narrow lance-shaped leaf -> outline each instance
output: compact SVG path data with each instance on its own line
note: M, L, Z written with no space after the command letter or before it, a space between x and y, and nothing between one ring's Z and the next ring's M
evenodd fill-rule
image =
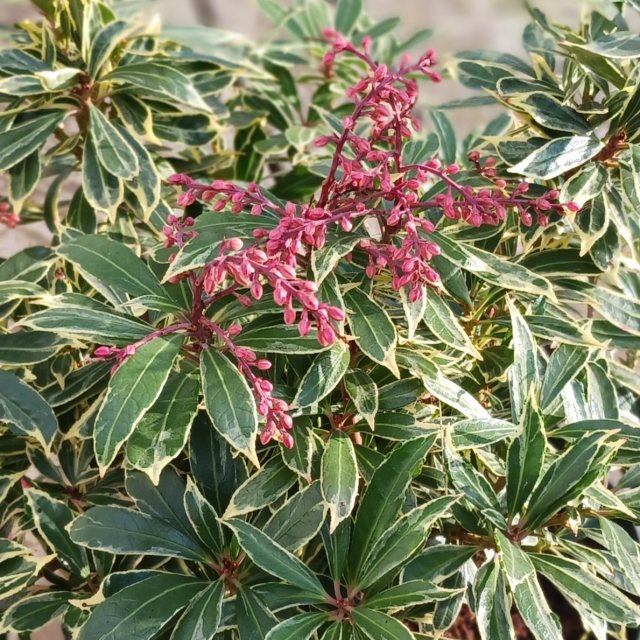
M125 637L131 640L151 640L177 612L186 607L197 594L205 587L206 583L191 576L168 573L160 573L125 587L96 606L81 629L78 638L82 640L116 640Z
M114 297L113 292L120 294L127 294L133 297L148 295L166 297L165 291L149 268L132 250L122 243L101 235L83 235L57 248L57 253L76 266L92 286L116 303L120 302L120 297Z
M130 179L136 176L139 171L137 156L117 129L98 108L89 104L89 114L92 140L94 144L98 160L102 167L111 174L124 179Z
M248 513L269 505L289 489L296 480L296 475L290 468L285 465L280 457L274 457L257 472L253 474L236 489L223 516L227 519Z
M454 451L448 444L445 449L445 455L452 482L457 491L464 495L465 499L479 511L486 519L499 528L503 528L506 524L500 508L500 504L494 489L486 478L461 456Z
M128 438L160 394L168 377L183 340L179 335L169 338L157 338L140 347L120 365L110 382L104 402L96 418L94 429L94 447L98 463L102 474L113 461L122 445Z
M536 577L535 568L524 552L518 547L514 545L500 532L495 532L500 552L500 562L503 568L520 614L529 628L538 640L562 640L562 633L560 625L556 617L550 610Z
M40 394L12 373L0 370L0 422L8 423L16 432L35 438L47 450L48 450L57 431L57 418L50 407Z
M579 136L555 138L534 151L520 162L509 169L510 172L537 179L546 180L559 176L583 164L597 154L603 148L604 144L593 135Z
M352 575L357 574L367 553L374 541L378 539L393 521L399 511L411 479L411 471L425 456L434 440L418 438L404 443L395 448L376 470L363 496L358 509L354 526L350 551L349 563Z
M513 302L508 300L509 309L512 325L512 346L514 353L514 363L508 372L511 386L512 406L513 421L518 422L525 404L532 393L537 393L541 382L540 367L537 354L537 346L529 327Z
M285 620L269 631L265 640L309 640L317 628L321 626L328 618L327 614L323 613L302 613Z
M259 467L255 446L258 429L258 422L255 401L246 380L226 356L209 347L201 353L201 368L202 386L206 408L215 429L234 448L246 456L255 466Z
M494 561L485 564L477 572L473 587L476 619L481 636L483 640L514 640L515 636L510 613L511 603L507 595L504 575L498 563Z
M218 629L221 617L222 602L224 594L224 582L220 578L204 589L193 599L179 619L171 635L170 640L209 640L214 638Z
M386 640L414 640L414 636L404 624L398 620L385 613L364 607L357 607L353 609L352 616L356 628L371 640L380 640L384 638Z
M309 541L317 534L325 520L326 506L323 501L319 481L315 481L307 487L294 495L277 510L261 530L270 538L288 551L294 552Z
M553 352L547 366L541 392L541 406L542 410L548 409L567 383L571 381L583 368L588 358L589 350L579 346L573 345L562 344Z
M187 486L184 495L184 510L191 526L204 546L209 550L222 553L224 546L224 536L218 519L218 515L213 507L200 492L198 488L192 480L188 477Z
M626 626L637 626L640 622L640 608L609 583L599 578L585 569L575 561L549 554L540 554L536 553L529 556L537 570L547 577L568 598L569 602L574 602L596 615L615 624Z
M122 200L124 193L124 189L122 179L108 172L99 162L95 144L90 134L86 139L83 153L82 176L83 189L86 199L95 209L105 211L113 218L116 209Z
M182 558L189 560L202 561L207 560L210 556L198 542L160 518L153 517L134 510L116 506L98 506L92 508L74 520L70 528L71 541L89 548L119 554L137 555L142 554Z
M432 333L446 344L458 350L466 353L476 358L480 358L480 355L472 343L469 337L460 324L448 304L436 293L428 289L425 293L426 307L423 319L426 325Z
M133 467L145 472L156 485L162 471L182 450L187 442L190 427L198 410L199 380L184 373L173 373L169 377L158 398L146 412L127 441L126 451L128 460Z
M542 466L546 444L543 422L543 417L533 403L529 401L525 406L521 422L521 433L512 441L507 454L507 502L509 515L512 517L520 511L526 500L530 495L542 471Z
M253 640L264 640L270 630L278 624L277 618L271 613L269 609L258 595L251 588L240 586L236 599L236 606L235 615L239 638Z
M430 501L406 513L379 538L368 553L362 566L362 570L356 578L361 589L365 589L381 580L386 583L389 576L400 570L401 566L422 546L432 525L436 520L444 515L460 497L459 496L443 496Z
M522 526L532 530L556 513L558 509L577 497L596 480L602 470L602 466L620 443L607 443L612 433L599 431L585 435L553 462L542 476L529 500L529 504L521 521Z
M225 522L226 526L232 529L236 535L241 546L254 563L266 572L302 589L316 595L320 601L324 601L326 594L315 573L310 570L301 560L275 543L265 534L255 527L239 519L233 519Z
M48 138L63 120L67 112L62 110L56 110L43 113L16 125L5 131L0 132L0 171L4 171L10 168L28 156L43 145Z
M74 515L70 508L63 502L55 499L42 491L31 488L25 492L33 517L36 527L53 551L58 554L62 562L68 566L75 575L85 578L89 576L89 569L86 551L72 541L66 528L73 520Z
M358 472L355 452L350 437L342 431L335 431L329 439L322 457L321 472L321 479L322 495L329 506L330 520L330 534L334 531L340 522L349 516L354 507L357 494L358 480Z
M628 577L630 581L636 585L640 583L640 545L635 541L631 537L620 525L604 517L600 517L599 521L605 545L619 563L621 571Z
M328 395L342 379L349 365L350 355L348 346L343 341L337 341L331 348L319 354L307 370L301 382L297 393L292 404L298 407L306 407L318 402Z
M375 417L378 410L378 387L368 374L360 369L346 371L344 378L344 382L345 388L356 409L373 430L375 425Z
M352 289L344 294L344 300L347 307L351 312L348 316L349 325L361 350L373 360L389 368L393 373L399 377L395 356L397 337L395 327L384 309L368 296L358 289Z

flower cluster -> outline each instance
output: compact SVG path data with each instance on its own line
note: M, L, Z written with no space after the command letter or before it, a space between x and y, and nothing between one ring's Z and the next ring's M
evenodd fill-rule
M4 225L10 228L14 228L18 225L20 221L20 217L17 213L13 211L8 201L0 201L0 225Z
M413 63L405 55L396 69L372 60L370 40L365 38L360 49L333 30L324 31L332 46L322 61L326 75L330 75L337 56L347 52L362 62L365 75L345 92L354 103L351 114L343 119L341 132L317 138L316 147L333 147L330 167L318 195L307 202L277 202L256 184L241 186L221 178L203 184L182 173L170 177L169 182L183 188L177 203L184 208L199 200L214 211L247 212L258 217L268 212L264 225L256 228L250 241L234 236L221 241L217 256L200 269L175 276L173 282L187 277L193 289L194 304L188 322L174 326L192 337L189 348L195 354L215 339L235 360L251 388L264 423L260 438L264 444L274 437L292 447L291 422L286 401L273 396L273 384L256 373L270 369L271 363L233 340L241 330L239 323L225 329L204 313L212 302L230 294L248 308L268 291L276 304L283 308L284 323L297 326L301 336L316 328L319 342L327 347L339 337L339 326L345 319L342 309L319 300L317 284L299 275L305 272L312 252L324 248L329 231L350 233L361 221L367 235L353 244L366 258L365 274L369 279L386 270L395 289L405 289L410 300L417 301L440 277L430 263L441 251L430 235L435 229L433 213L474 225L502 223L509 210L516 210L524 224L532 224L534 214L539 224L547 224L549 212L575 211L574 203L560 204L556 190L534 198L527 196L528 185L522 181L511 185L496 176L496 161L473 152L469 158L476 174L483 177L487 186L477 187L456 181L460 168L455 164L443 165L436 157L408 163L403 156L406 142L421 125L413 112L418 98L417 74L438 82L441 76L432 69L436 59L432 50ZM166 247L181 247L196 234L193 218L170 215L163 230ZM97 357L115 357L119 363L127 354L126 350L100 346ZM428 200L422 196L434 182L442 189Z

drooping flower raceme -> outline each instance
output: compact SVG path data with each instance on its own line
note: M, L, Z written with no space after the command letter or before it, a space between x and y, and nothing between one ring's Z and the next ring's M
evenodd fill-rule
M311 252L324 248L328 233L349 234L361 230L353 246L365 254L364 276L371 278L386 271L395 290L405 289L410 300L417 301L440 277L430 263L441 251L430 235L439 216L474 225L501 224L510 210L516 211L524 225L548 223L550 212L576 211L575 203L558 203L558 192L553 189L535 198L527 195L529 184L522 182L511 184L496 176L495 159L473 152L468 158L485 185L478 187L456 181L460 168L455 164L444 165L436 158L405 162L404 147L421 125L414 113L418 95L417 76L438 82L441 76L433 70L434 52L428 51L414 63L405 55L396 69L372 60L370 39L365 38L360 48L329 28L324 33L332 45L323 59L324 73L330 77L337 55L353 55L363 63L364 76L346 91L355 106L343 120L341 130L316 139L316 146L331 149L330 167L318 194L306 202L277 202L256 184L241 186L231 181L216 179L206 185L180 173L169 178L171 183L184 188L177 201L183 208L199 200L214 211L247 212L259 217L267 211L276 224L255 229L250 242L234 236L221 242L217 255L202 268L175 276L174 281L187 278L192 288L194 302L188 318L156 332L182 331L190 335L186 348L195 354L213 342L232 357L253 391L259 413L265 418L260 440L264 443L275 437L290 447L293 443L287 402L273 395L273 384L258 373L267 371L272 363L233 341L242 328L238 323L225 328L205 315L209 305L225 296L234 296L247 308L267 294L283 309L284 323L297 326L301 336L316 328L318 341L326 347L341 338L339 326L346 319L343 310L320 300L317 284L305 277ZM180 218L171 214L164 229L165 246L181 248L194 234L192 217ZM94 355L122 360L135 345L119 349L100 347ZM436 184L436 194L426 199L423 194Z

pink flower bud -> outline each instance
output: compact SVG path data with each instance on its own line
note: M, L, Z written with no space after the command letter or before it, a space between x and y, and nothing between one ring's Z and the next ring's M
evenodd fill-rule
M106 357L110 356L112 352L112 348L107 346L100 346L95 349L94 354L97 357Z
M269 360L264 359L260 359L256 361L255 366L260 370L267 370L271 368L272 364Z
M234 323L227 329L227 333L231 336L235 336L239 334L242 330L242 326L238 323Z

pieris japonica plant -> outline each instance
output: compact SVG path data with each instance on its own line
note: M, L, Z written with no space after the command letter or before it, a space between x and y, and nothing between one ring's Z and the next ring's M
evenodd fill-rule
M56 617L66 637L84 640L337 639L502 638L632 638L640 622L640 550L634 528L640 520L640 448L635 361L640 342L637 213L640 202L640 147L636 145L640 40L626 24L620 1L588 14L578 31L552 23L535 9L523 39L531 62L510 55L465 51L444 64L422 44L426 31L402 43L392 34L396 21L372 22L358 0L259 2L276 26L276 38L256 45L212 28L165 29L134 17L131 2L37 0L43 19L17 25L12 46L0 52L0 165L10 177L0 208L3 235L18 234L22 222L44 218L52 235L51 246L21 250L0 263L0 603L2 631L24 638ZM502 102L504 112L459 144L446 113L419 100L446 76L487 94L447 106Z

